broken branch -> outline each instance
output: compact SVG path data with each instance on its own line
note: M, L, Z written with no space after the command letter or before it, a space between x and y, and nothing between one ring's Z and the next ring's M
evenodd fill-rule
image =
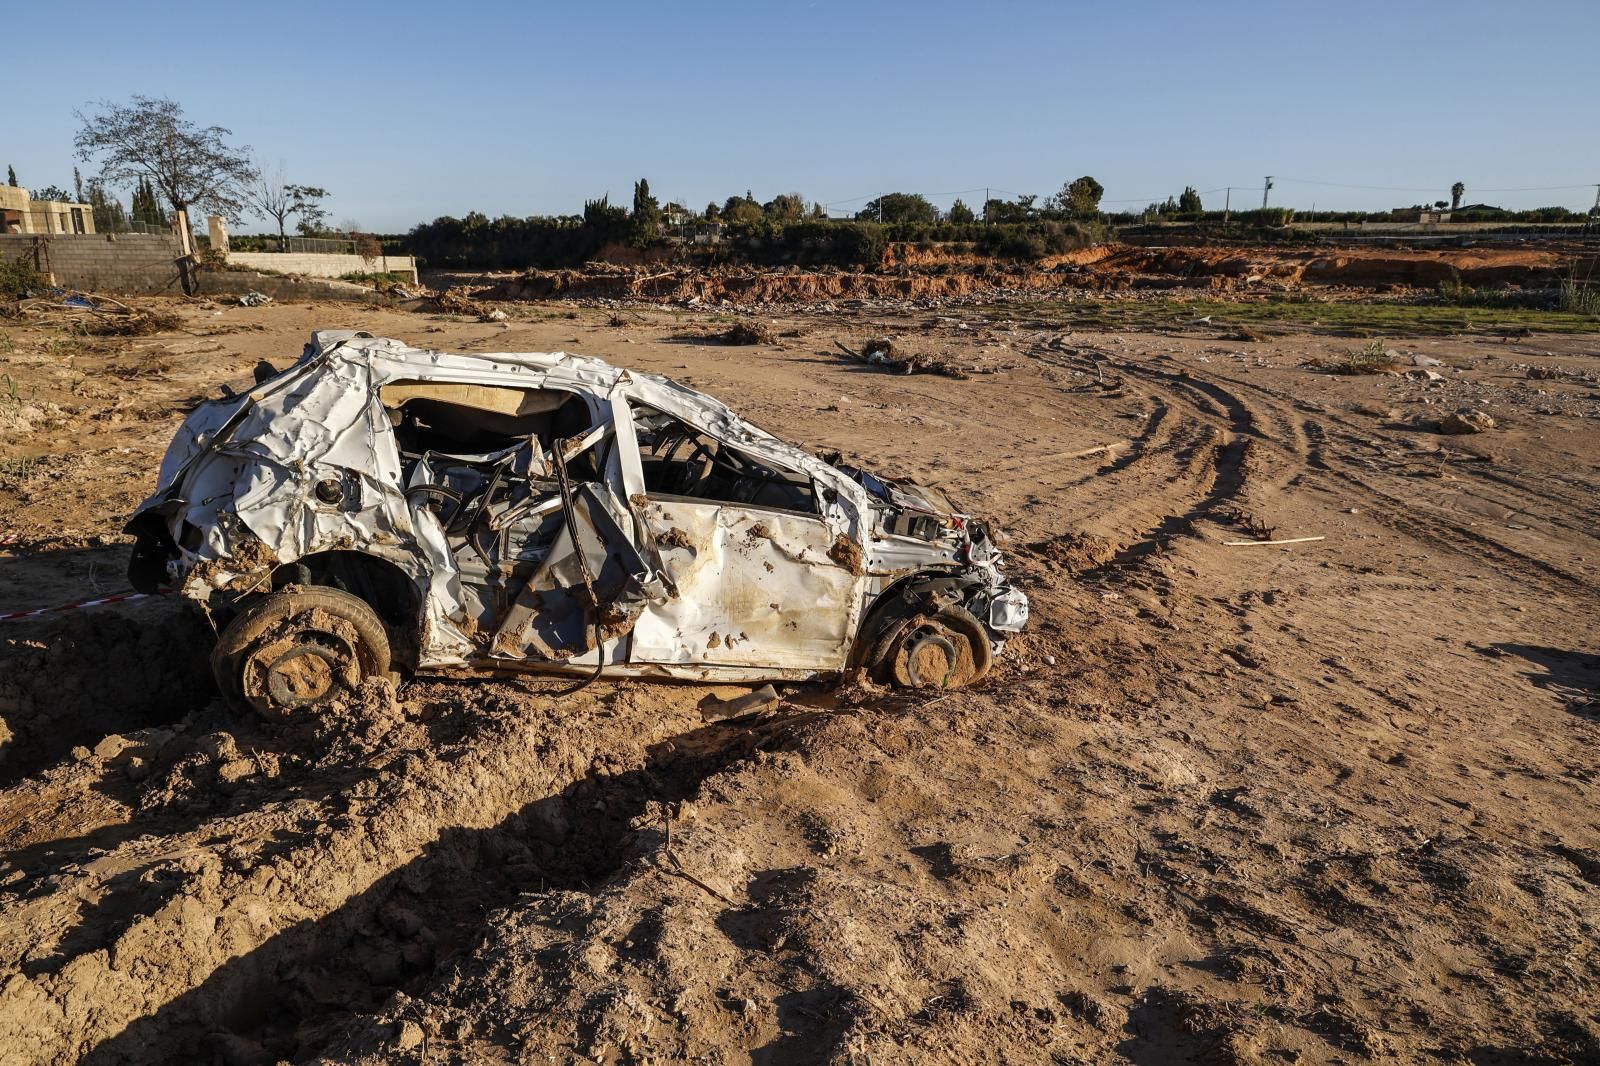
M1320 541L1327 539L1322 535L1272 540L1244 541L1230 541L1222 542L1224 546L1257 546L1282 545Z

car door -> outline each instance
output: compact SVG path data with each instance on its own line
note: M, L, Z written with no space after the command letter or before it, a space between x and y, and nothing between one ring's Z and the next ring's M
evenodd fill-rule
M769 456L757 460L683 420L638 403L630 407L644 496L643 521L659 555L662 571L677 593L647 606L633 630L630 663L749 669L754 674L831 672L844 668L856 624L862 585L858 553L822 519L811 480ZM680 441L672 454L662 455L664 433ZM691 438L711 454L698 454L682 443Z

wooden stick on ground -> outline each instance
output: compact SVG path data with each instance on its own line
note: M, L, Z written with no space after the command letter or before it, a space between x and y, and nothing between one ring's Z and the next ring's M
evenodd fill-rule
M1255 546L1282 545L1320 541L1324 540L1326 536L1319 535L1305 537L1258 541L1230 541L1222 542L1224 546Z

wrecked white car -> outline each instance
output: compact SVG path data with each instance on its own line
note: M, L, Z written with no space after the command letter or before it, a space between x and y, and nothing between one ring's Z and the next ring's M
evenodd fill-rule
M995 544L983 525L955 512L939 493L822 460L757 429L711 398L670 380L567 354L456 354L425 350L359 332L317 332L296 365L280 373L267 366L250 393L201 404L181 427L161 466L158 487L126 527L137 539L129 576L140 591L169 587L202 607L221 630L212 661L221 688L271 717L290 715L384 673L520 670L731 681L819 679L859 666L886 683L953 688L982 678L1002 642L1028 620L1028 599L1004 581Z

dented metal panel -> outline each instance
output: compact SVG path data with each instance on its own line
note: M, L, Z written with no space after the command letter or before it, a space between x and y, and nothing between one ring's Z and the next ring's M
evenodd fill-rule
M649 605L634 630L632 660L641 663L704 663L835 671L843 668L855 627L863 580L828 555L836 537L819 518L698 501L667 499L650 501L645 514L677 597Z

